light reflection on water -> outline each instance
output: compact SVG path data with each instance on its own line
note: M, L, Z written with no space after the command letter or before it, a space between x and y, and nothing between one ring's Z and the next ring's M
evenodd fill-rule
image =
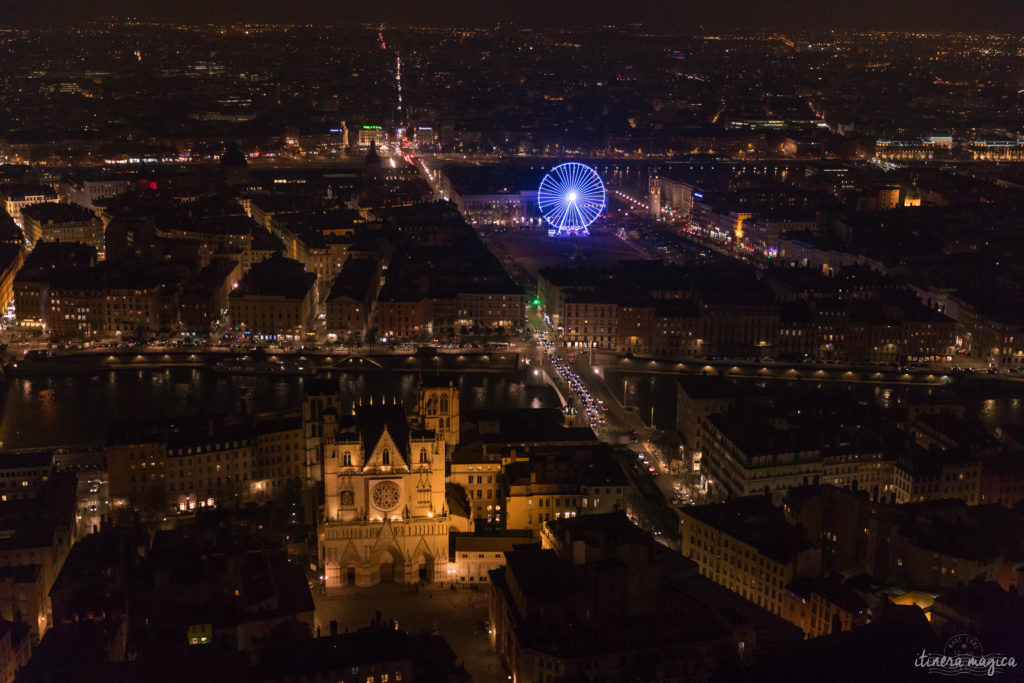
M194 368L177 368L169 370L117 372L111 371L88 375L16 377L0 384L0 440L6 448L98 443L104 441L110 422L123 419L150 419L202 412L215 413L242 409L242 401L252 401L260 412L297 410L301 403L305 378L295 377L228 376ZM518 375L465 374L456 380L464 397L463 410L505 407L558 407L558 400L551 389ZM341 406L353 405L359 397L402 401L410 406L416 401L418 378L416 373L377 372L361 374L345 373L338 377Z
M970 411L976 412L986 427L991 430L1000 424L1013 423L1024 423L1024 401L1020 396L1023 392L1014 385L977 382L956 386L955 390L939 387L915 387L860 384L832 385L820 384L815 388L847 390L853 398L873 399L886 408L899 408L909 401L922 402L933 401L964 402ZM644 421L649 423L653 411L655 427L672 430L675 426L677 376L670 375L628 374L617 372L607 372L605 381L618 400L628 408L633 408ZM747 385L785 387L791 383L781 381L757 382L746 381Z
M102 442L110 422L118 419L167 417L204 411L212 413L240 409L243 400L252 401L261 412L297 410L302 398L303 377L226 376L193 367L166 370L118 372L110 371L89 375L15 377L0 385L0 440L6 448ZM1002 423L1024 423L1024 401L1014 387L977 384L954 394L947 389L875 385L847 385L851 394L875 399L885 407L898 408L910 400L965 400L990 430ZM552 389L525 381L524 376L509 374L465 374L458 379L465 410L506 407L559 407ZM655 426L668 430L675 426L676 377L665 375L632 375L610 372L605 377L612 392L647 423L653 415ZM338 377L342 408L353 405L359 397L394 400L411 405L416 401L418 376L415 372L344 373Z

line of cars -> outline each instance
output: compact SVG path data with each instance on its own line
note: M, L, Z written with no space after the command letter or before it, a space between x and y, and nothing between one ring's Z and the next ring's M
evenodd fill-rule
M675 481L673 484L673 496L670 502L670 504L678 506L685 505L692 505L696 503L691 496L689 490L683 487L681 482Z
M569 364L561 356L553 355L551 360L553 365L563 380L575 394L584 410L589 424L592 429L607 424L607 414L608 409L603 400L592 395Z
M656 467L654 463L649 460L645 453L642 452L637 454L638 459L648 470L653 477L657 477L659 474L658 468Z

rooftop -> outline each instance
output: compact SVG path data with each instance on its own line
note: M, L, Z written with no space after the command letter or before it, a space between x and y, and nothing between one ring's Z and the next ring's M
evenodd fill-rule
M26 257L24 262L15 279L16 282L30 282L45 281L71 271L86 268L96 263L97 254L96 249L91 246L73 242L40 242Z
M754 548L761 554L781 564L787 564L796 560L797 555L811 547L800 530L787 522L782 511L771 504L770 499L764 496L736 497L724 503L688 507L680 511L684 518L681 524L685 527L687 516L695 519Z
M517 545L530 544L534 542L531 530L509 530L502 533L451 533L450 537L453 553L464 552L508 552L513 550ZM455 555L453 559L458 559Z
M573 487L584 486L612 486L619 487L627 485L628 481L610 446L600 441L587 446L564 444L539 445L518 456L527 458L508 463L503 469L502 481L507 493L511 487L551 484Z
M8 184L0 184L0 196L13 201L23 201L27 198L41 196L52 199L57 199L57 194L52 187L45 185L25 183L10 183Z
M851 613L855 614L867 609L868 605L855 591L837 582L824 579L798 578L791 582L786 589L805 598L809 598L811 593L819 595L831 603L836 605Z
M22 216L35 220L41 223L76 223L97 220L93 212L76 204L45 202L25 206L22 210Z
M379 262L375 259L354 257L346 260L332 286L328 300L344 297L360 302L368 300L375 290L379 276Z
M409 417L403 404L395 404L360 405L355 408L355 429L367 453L373 452L385 431L389 434L400 455L407 456L409 452L409 442L412 431L409 424Z
M302 300L312 289L316 280L316 273L307 272L300 262L286 258L280 254L276 254L270 258L254 264L240 282L238 288L230 295L235 298L250 296L259 297L276 297L292 300Z
M41 449L37 450L0 450L0 471L4 470L30 468L48 468L52 466L54 454L53 450L49 449Z

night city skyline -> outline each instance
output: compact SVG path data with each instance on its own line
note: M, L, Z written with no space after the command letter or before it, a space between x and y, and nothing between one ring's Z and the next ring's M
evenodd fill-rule
M1019 680L1024 643L1024 10L1010 1L538 2L125 1L0 3L0 682L587 683Z
M500 23L551 28L633 23L671 31L788 30L792 31L879 30L944 32L983 31L1010 33L1020 30L1024 21L1024 7L1013 0L860 0L775 0L768 2L733 0L718 2L643 0L628 5L602 0L582 5L574 2L529 0L489 3L454 0L438 3L415 3L404 0L388 0L371 4L333 0L299 0L285 4L272 0L219 0L213 3L190 0L153 1L97 0L85 3L62 0L42 0L30 6L11 0L2 3L6 25L51 26L74 22L131 18L146 21L175 21L199 24L215 23L266 22L332 24L354 21L382 21L393 25L464 26L487 26Z

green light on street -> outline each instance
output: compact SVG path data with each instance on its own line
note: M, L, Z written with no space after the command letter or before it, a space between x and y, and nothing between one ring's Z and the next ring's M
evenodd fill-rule
M534 298L532 302L532 305L538 307L542 305L542 301L538 298Z

